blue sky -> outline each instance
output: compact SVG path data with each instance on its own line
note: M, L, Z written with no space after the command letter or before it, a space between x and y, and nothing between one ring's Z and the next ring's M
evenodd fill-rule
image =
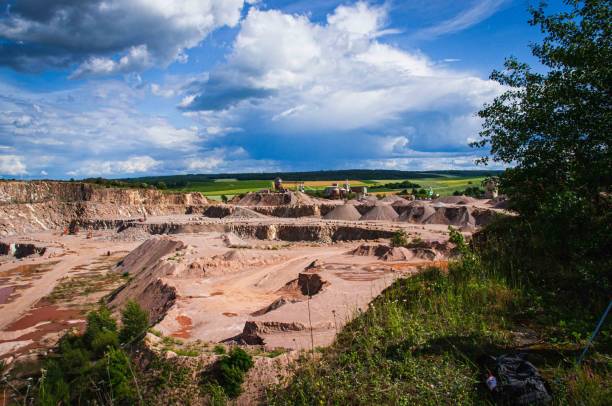
M527 6L538 3L519 0L308 1L188 0L0 0L0 176L17 178L126 177L162 174L373 168L417 170L475 168L474 159L487 152L472 150L467 144L478 137L480 122L475 113L504 89L487 78L492 69L501 67L505 57L512 55L537 66L527 46L541 37L538 28L528 26ZM561 0L549 2L549 11L559 11Z

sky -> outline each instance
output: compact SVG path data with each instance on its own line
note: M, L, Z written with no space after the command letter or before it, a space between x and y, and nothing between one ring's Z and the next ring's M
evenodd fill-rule
M527 45L542 38L538 27L529 27L527 7L538 2L523 0L420 0L356 1L308 0L0 0L0 177L25 179L105 177L111 178L198 173L224 173L366 168L412 170L475 169L475 159L488 153L467 145L477 139L481 122L475 113L505 89L488 78L493 69L501 69L505 58L512 55L537 67ZM560 1L549 1L549 11L560 9Z

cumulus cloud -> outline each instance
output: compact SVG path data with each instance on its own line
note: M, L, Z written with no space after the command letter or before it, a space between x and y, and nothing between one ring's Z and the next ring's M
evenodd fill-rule
M277 10L251 9L243 21L226 63L184 88L183 100L179 107L206 127L241 129L240 133L230 134L229 139L250 149L263 149L265 143L271 153L259 152L259 158L267 158L277 153L290 159L312 155L332 159L355 159L398 156L409 150L431 150L437 148L467 150L467 139L477 134L479 124L473 115L485 102L490 100L502 90L497 83L477 77L468 72L450 69L435 62L419 51L408 51L381 41L380 37L387 31L387 8L359 2L350 6L340 6L322 23L315 23L306 16L285 14Z
M16 155L10 155L0 155L0 175L27 175L27 170L26 166L23 161L23 157Z
M122 73L144 69L154 64L165 65L172 61L186 61L185 50L196 46L214 29L224 26L236 26L245 0L62 0L50 2L46 0L20 0L10 6L0 18L0 51L0 63L21 70L38 70L46 66L65 67L75 63L81 64L71 76L79 77Z
M69 175L76 176L106 176L120 174L130 174L147 172L162 164L149 156L134 156L124 160L100 161L84 161L79 169L67 172Z

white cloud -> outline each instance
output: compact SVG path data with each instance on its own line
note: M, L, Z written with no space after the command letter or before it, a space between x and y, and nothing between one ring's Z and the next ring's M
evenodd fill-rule
M420 37L429 38L464 30L488 18L498 11L509 0L478 0L471 6L457 15L434 26L422 30L416 35Z
M134 156L122 161L118 160L112 161L87 161L83 163L79 169L68 172L69 175L76 176L104 176L120 174L126 174L143 173L151 170L159 166L161 163L149 156Z
M5 175L24 175L28 174L26 166L23 161L24 158L22 156L14 155L0 155L0 174Z
M397 128L414 128L410 134L403 135L412 148L434 145L438 129L444 126L451 131L444 135L445 147L466 148L466 138L475 135L476 127L463 117L470 117L485 103L501 92L501 87L495 82L477 77L470 73L446 68L433 61L421 52L409 51L379 41L374 34L385 29L386 9L359 2L355 5L338 7L327 19L326 24L315 24L305 16L284 14L277 10L264 11L252 8L242 23L226 64L211 72L208 78L199 80L187 87L180 106L202 122L203 126L241 129L245 135L258 134L272 142L290 135L296 136L295 142L316 142L312 136L342 139L341 134L353 134L358 141L340 148L339 155L362 148L359 144L366 136L382 143L382 147L372 142L370 152L374 155L397 154L405 148L401 146L386 148L384 140L397 135L392 133ZM449 123L460 124L450 128Z

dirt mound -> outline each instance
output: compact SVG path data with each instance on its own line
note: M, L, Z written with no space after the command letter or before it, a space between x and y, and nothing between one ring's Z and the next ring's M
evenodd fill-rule
M279 308L288 303L294 303L297 301L283 297L280 297L274 301L269 305L263 308L252 313L251 312L251 316L261 316Z
M433 215L428 217L423 223L428 224L438 224L451 225L461 227L475 224L475 220L471 213L472 209L465 206L454 206L452 207L448 206L444 207L434 207L435 211Z
M383 244L361 244L361 245L349 253L353 255L364 256L374 256L379 257L385 254L388 250L390 246Z
M397 202L401 203L406 201L407 200L397 195L393 195L389 194L390 195L387 195L383 198L379 200L379 202L386 203L391 203L389 204L397 203Z
M415 223L422 224L430 217L435 213L435 208L429 203L420 201L410 202L409 208L400 215L399 220L402 221L406 221L411 223Z
M427 247L394 247L384 244L363 244L351 252L353 255L370 256L374 256L385 261L402 261L415 259L434 260L437 256L436 252L434 249Z
M324 219L332 220L355 221L359 220L361 217L361 215L354 205L350 204L345 204L337 207L330 212L323 216Z
M187 246L181 241L166 237L155 237L149 239L132 251L125 257L120 266L122 272L136 273L155 264L157 262L163 257L171 253L185 248Z
M235 234L230 232L230 233L223 234L221 238L228 248L248 248L249 244Z
M443 196L432 201L435 203L453 204L466 205L470 205L479 202L479 200L475 198L468 196Z
M372 221L370 220L383 221L393 221L398 220L399 216L395 210L389 205L376 205L363 215L359 220L365 220Z
M227 219L259 219L268 218L270 217L250 209L243 207L236 207L232 213L225 217Z
M265 344L265 335L267 335L292 331L302 331L307 328L304 324L297 322L285 322L263 321L247 321L244 326L243 331L240 335L232 340L249 345L261 345Z
M301 192L296 192L288 191L283 193L265 192L254 192L248 193L235 204L242 206L270 206L293 205L311 205L320 203L318 200L314 199L306 194Z
M379 257L381 259L385 261L402 261L415 259L432 260L436 259L436 253L432 249L422 248L391 247L385 254Z

